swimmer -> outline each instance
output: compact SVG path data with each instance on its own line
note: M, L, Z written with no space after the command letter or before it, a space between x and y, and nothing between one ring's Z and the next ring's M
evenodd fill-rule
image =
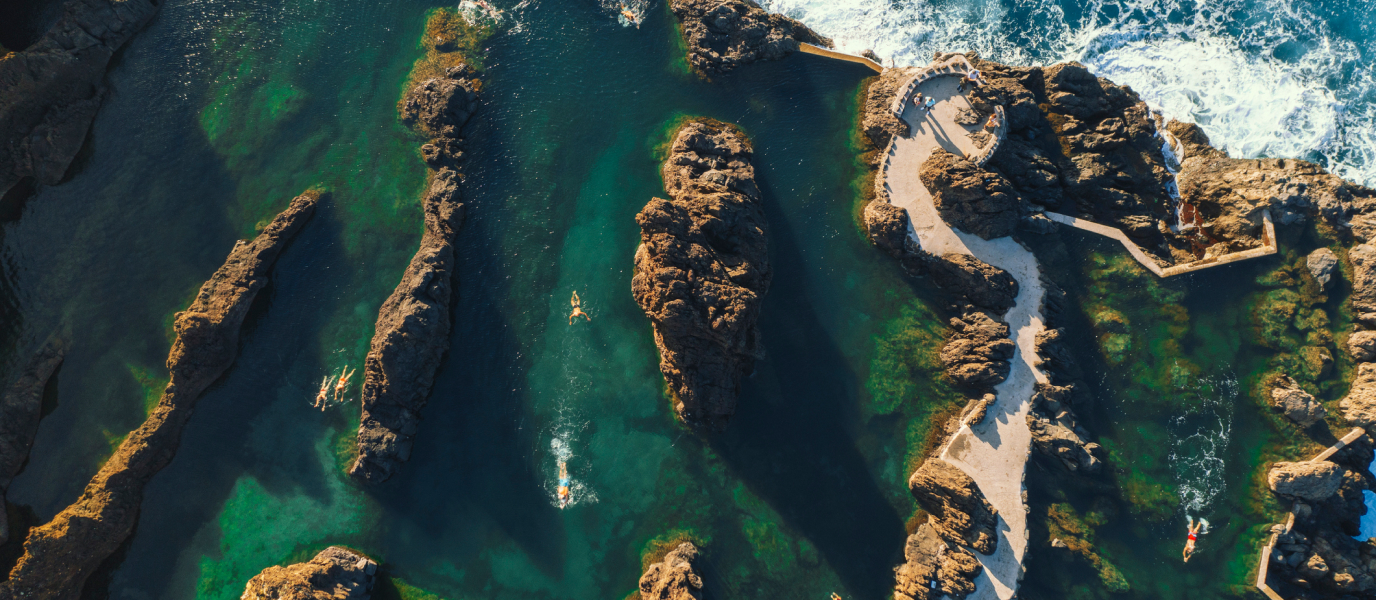
M314 403L313 406L319 408L323 411L325 409L328 402L328 392L330 387L332 376L327 375L322 382L322 386L319 391Z
M621 15L627 19L630 23L634 24L638 27L639 25L638 18L636 14L630 10L623 4L621 7Z
M346 365L335 387L335 400L338 401L341 394L347 389L349 380L355 372L350 372L347 365Z
M574 291L571 300L571 305L573 309L569 317L569 325L572 325L575 319L580 316L584 318L589 322L591 321L590 316L581 309L581 301L576 291Z
M831 596L831 600L842 600L842 597L838 594L832 591Z
M570 487L570 481L567 470L566 463L561 459L558 464L559 468L559 474L558 497L561 510L569 504L571 498Z
M1182 553L1184 562L1188 562L1195 549L1197 535L1201 534L1207 531L1208 521L1202 518L1196 523L1191 516L1187 515L1188 530L1187 537L1187 541Z

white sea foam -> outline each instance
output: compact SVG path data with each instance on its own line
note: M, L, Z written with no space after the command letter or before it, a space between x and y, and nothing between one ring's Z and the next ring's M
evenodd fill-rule
M1367 185L1376 185L1376 80L1369 51L1332 31L1327 22L1299 0L1095 0L1073 8L1076 18L1067 18L1065 9L1055 0L955 0L946 4L927 0L762 0L765 8L799 19L852 53L871 48L897 65L926 64L935 51L975 51L996 61L1026 65L1078 60L1098 74L1130 86L1169 117L1198 122L1215 144L1236 157L1294 157L1315 160L1342 176ZM1354 19L1371 18L1353 4Z
M1182 510L1188 515L1202 516L1207 514L1212 501L1226 491L1225 462L1226 450L1230 440L1234 406L1238 391L1237 381L1231 378L1198 380L1191 388L1176 392L1183 398L1190 399L1193 404L1190 409L1181 411L1170 419L1168 427L1171 439L1171 447L1168 459L1173 471Z

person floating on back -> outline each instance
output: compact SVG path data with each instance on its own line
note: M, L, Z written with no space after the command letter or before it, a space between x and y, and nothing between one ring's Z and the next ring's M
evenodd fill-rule
M569 325L572 325L574 320L578 317L584 317L589 323L591 320L590 316L581 309L581 301L576 291L574 291L572 295L571 302L573 309L569 317Z
M349 371L348 365L346 365L335 387L334 394L334 400L339 403L339 397L348 389L348 382L354 373Z

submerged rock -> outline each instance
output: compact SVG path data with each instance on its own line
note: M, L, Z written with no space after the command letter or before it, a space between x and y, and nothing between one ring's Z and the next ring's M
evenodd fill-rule
M982 169L970 161L938 148L920 167L921 182L932 195L933 202L943 220L949 225L979 236L985 240L1008 236L1017 227L1020 217L1020 199L1010 183L998 173Z
M697 72L709 75L721 74L757 60L777 60L797 51L800 42L828 48L833 46L832 41L817 34L803 24L784 16L766 12L751 0L670 0L670 7L680 24L680 30L688 50L688 61Z
M668 553L662 561L651 564L643 574L639 581L640 600L696 600L700 598L703 586L703 581L695 569L695 563L699 552L696 546L689 542L684 542Z
M969 547L986 555L993 554L997 544L996 530L998 514L969 475L939 458L930 457L909 478L909 489L920 506L931 515L931 523L939 535L950 543Z
M43 392L53 374L64 359L68 341L65 333L55 333L17 370L17 374L0 395L0 546L7 542L9 534L8 518L5 509L5 495L8 487L13 480L24 468L37 431L41 415Z
M0 597L69 600L77 598L90 574L123 544L135 527L146 483L173 459L183 430L200 395L232 365L237 355L241 325L256 295L269 282L269 272L283 248L302 229L313 213L320 194L311 191L296 198L253 241L239 240L224 263L202 287L189 308L176 314L174 325L176 337L167 361L171 381L143 425L129 434L86 487L81 497L46 524L32 529L24 546L25 552L4 583L0 583Z
M673 395L676 414L685 422L721 428L734 412L741 379L753 369L754 360L764 357L757 324L760 306L773 278L767 251L767 226L755 178L748 140L734 128L714 122L696 121L684 125L676 136L662 172L671 200L652 199L636 217L641 229L641 243L636 252L632 294L651 321L660 355L660 368Z
M1308 255L1306 262L1309 271L1319 285L1321 292L1325 289L1333 274L1338 264L1338 260L1335 254L1328 248L1318 248Z
M105 75L112 56L150 21L159 8L159 3L152 0L67 0L63 5L62 15L36 43L22 51L0 58L0 197L22 180L29 177L38 184L53 185L61 181L86 138L106 91Z
M1281 409L1286 417L1301 427L1308 427L1322 420L1328 413L1321 403L1310 394L1299 388L1298 384L1291 378L1285 377L1271 391L1272 404L1277 408Z
M249 580L240 600L369 600L376 580L377 564L365 556L349 549L333 545L320 552L308 562L269 567Z
M1343 469L1334 463L1327 461L1308 461L1306 462L1280 462L1275 464L1268 473L1268 484L1271 490L1278 495L1312 501L1321 501L1330 497L1338 491L1343 479Z
M974 581L984 568L973 555L962 547L949 545L929 523L923 523L906 541L904 555L906 561L895 568L896 585L894 591L894 600L939 600L946 596L958 600L964 598L975 590Z
M445 76L422 81L408 91L401 105L401 120L432 136L422 151L432 171L430 184L421 202L424 213L424 229L420 244L394 291L380 308L364 370L361 417L357 438L358 457L349 470L349 474L372 484L386 480L409 458L419 421L449 341L457 255L454 246L465 216L460 187L462 177L456 169L461 156L462 130L477 109L478 82L465 66L449 68Z

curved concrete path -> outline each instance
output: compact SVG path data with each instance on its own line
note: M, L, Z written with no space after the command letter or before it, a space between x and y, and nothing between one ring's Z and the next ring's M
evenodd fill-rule
M1015 595L1022 572L1022 560L1027 547L1027 512L1023 496L1023 478L1031 442L1026 420L1035 383L1047 381L1045 374L1036 368L1035 335L1043 329L1041 305L1044 292L1035 256L1009 236L990 241L951 228L939 217L930 194L919 179L919 168L937 146L966 157L977 150L966 133L979 128L961 126L954 121L959 109L970 107L965 97L957 92L958 77L944 75L925 82L917 90L939 100L930 115L908 102L902 117L911 127L911 136L895 138L891 145L887 171L882 176L891 202L908 210L915 236L924 251L940 255L952 252L970 254L1009 273L1017 280L1020 290L1014 307L1004 316L1017 348L1008 379L994 388L998 400L989 408L985 421L975 426L963 425L943 449L941 457L970 475L1000 514L997 550L991 557L972 552L985 567L969 600L1007 600Z

